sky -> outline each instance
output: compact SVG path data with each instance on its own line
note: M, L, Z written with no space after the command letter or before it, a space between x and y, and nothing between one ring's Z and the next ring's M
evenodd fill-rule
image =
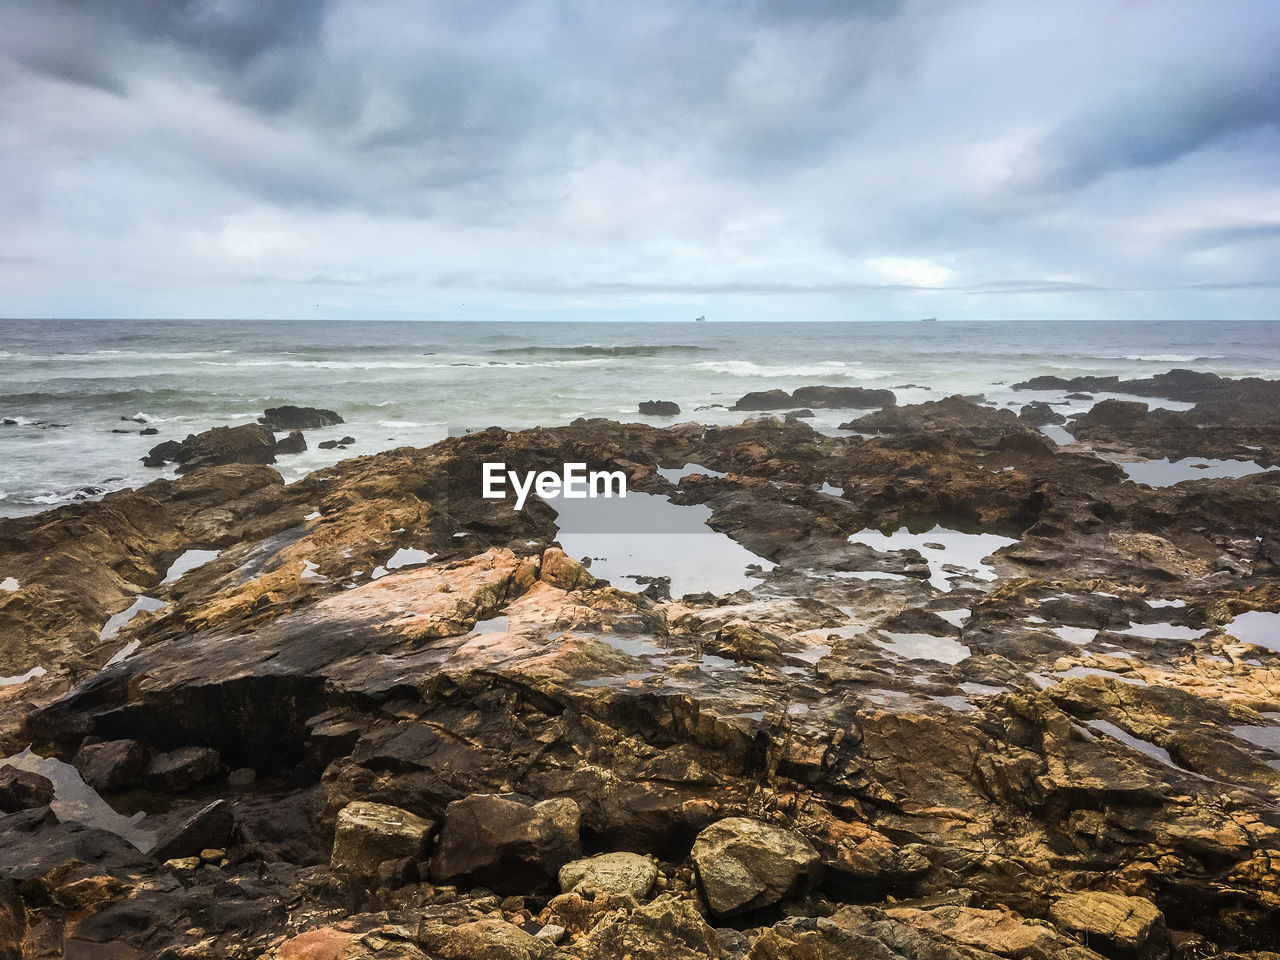
M642 3L534 0L437 3L410 0L0 0L0 316L201 318L734 320L1049 319L1280 319L1280 4L1270 0L1074 0L1068 4L1017 0L648 0Z

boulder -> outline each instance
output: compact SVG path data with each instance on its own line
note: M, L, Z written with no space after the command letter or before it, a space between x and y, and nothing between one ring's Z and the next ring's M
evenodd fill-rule
M408 860L415 863L425 860L428 854L430 838L436 827L434 822L397 807L365 801L356 801L343 808L337 817L331 863L334 868L344 870L359 881L370 882L377 879L380 865L388 861Z
M278 431L292 431L308 429L317 429L343 423L344 419L334 411L321 408L284 405L279 407L266 409L263 416L258 418L258 422Z
M719 917L726 917L769 906L789 897L803 894L813 887L820 875L819 853L807 840L791 831L747 818L735 817L712 824L699 834L693 847L692 856L702 894L712 913Z
M1040 426L1052 424L1056 425L1066 423L1066 417L1055 410L1047 403L1043 401L1034 401L1023 406L1018 416L1019 420L1032 426Z
M162 861L200 856L202 852L217 849L224 849L230 844L235 828L235 822L232 810L226 800L218 799L177 823L161 831L150 853L155 859Z
M661 400L644 401L639 403L639 411L641 414L661 416L670 416L677 415L682 411L676 402Z
M881 408L895 405L897 401L896 395L888 389L870 389L858 387L808 386L795 390L791 396L794 403L801 406L817 408L851 408L858 409Z
M1060 897L1050 906L1050 919L1059 928L1081 936L1088 946L1119 960L1156 960L1167 957L1170 951L1170 939L1163 914L1148 899L1101 892L1088 892Z
M735 410L752 411L777 410L797 406L792 395L780 389L772 390L750 392L739 399L731 409Z
M307 451L307 444L303 434L300 430L294 430L289 433L287 437L276 442L275 451L277 455L286 454L297 454Z
M1097 403L1087 412L1075 418L1080 426L1132 426L1146 420L1149 410L1148 404L1144 402L1107 399Z
M218 751L207 747L190 746L153 756L143 776L143 782L147 789L159 792L183 793L212 778L221 771L221 759Z
M151 760L148 750L136 740L125 739L85 745L78 750L72 761L86 783L101 793L127 789L139 786Z
M557 878L560 868L580 855L578 804L565 797L536 802L513 794L475 794L447 805L438 848L429 870L434 881L484 885L500 893L524 892L545 886Z
M557 952L554 943L546 938L537 938L520 927L502 920L486 919L456 925L432 918L422 921L417 932L417 940L432 956L447 960L550 960Z
M149 466L161 466L170 461L178 464L177 473L187 473L199 468L231 463L270 464L275 462L276 441L271 429L259 424L246 424L238 427L217 427L199 434L190 435L181 442L166 441L152 448L142 462Z
M45 806L54 799L54 787L52 781L37 773L20 769L11 765L4 765L0 770L0 812L9 813Z
M543 552L539 577L542 581L565 590L571 590L595 586L595 579L580 562L570 557L557 547L550 547Z
M558 879L563 892L594 896L617 897L628 896L636 900L643 900L652 889L657 879L657 867L649 857L629 852L613 852L570 862L560 869Z

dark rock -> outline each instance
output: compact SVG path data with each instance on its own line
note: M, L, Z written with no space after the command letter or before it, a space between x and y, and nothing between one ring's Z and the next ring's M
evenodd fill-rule
M752 392L745 395L736 402L731 409L735 410L752 411L779 410L796 405L792 395L780 389Z
M275 451L277 455L286 454L296 454L304 452L308 449L303 433L297 429L289 433L287 437L276 442Z
M667 416L677 415L681 412L678 404L672 401L658 400L650 400L639 403L639 412L646 415Z
M1023 406L1018 416L1019 420L1033 426L1040 426L1052 424L1062 424L1066 422L1066 417L1051 407L1048 403L1041 401L1034 401Z
M355 444L356 440L353 436L344 436L337 441L339 447L343 447Z
M207 747L190 746L153 756L142 778L148 790L171 793L184 793L196 786L211 779L220 772L222 764L218 751Z
M189 435L184 441L166 441L154 447L142 461L149 466L161 466L167 462L178 462L178 473L187 473L199 468L231 463L274 464L276 443L271 430L259 424L247 424L236 427L217 427L197 435Z
M54 799L54 784L47 778L37 773L21 770L11 765L0 766L0 812L10 813L45 806Z
M23 944L27 930L27 918L25 905L14 884L4 880L0 885L0 960L23 960L24 951Z
M154 427L147 427L137 432L142 436L153 436L159 434L159 430Z
M286 431L316 429L343 423L343 418L334 411L320 408L285 405L280 407L266 409L258 422L266 425L276 431Z
M318 448L327 450L337 448L339 444L337 440L331 440L323 440L318 444Z
M18 420L11 418L5 418L2 420L0 420L0 425L9 426L13 426L18 425Z
M448 804L436 854L432 861L431 876L438 882L481 884L501 893L523 892L548 886L557 879L560 868L580 856L578 806L572 799L558 798L537 803L517 795L477 794Z
M174 461L184 447L181 441L169 440L161 443L152 448L142 460L145 465L151 467L162 467L165 463Z
M790 411L785 415L788 420L808 419L816 417L813 410L806 408Z
M1127 401L1108 399L1095 404L1089 411L1076 417L1077 424L1085 427L1098 425L1115 426L1129 426L1140 423L1147 418L1149 407L1145 402Z
M856 387L807 386L795 390L791 397L796 404L815 408L843 408L856 409L881 408L895 405L897 401L895 394L888 389L871 389Z
M150 855L160 861L196 856L204 850L226 848L231 842L235 827L235 821L231 806L224 800L218 799L160 833Z
M78 750L72 762L87 784L102 793L134 788L140 785L150 761L149 751L138 741L125 739L84 745Z

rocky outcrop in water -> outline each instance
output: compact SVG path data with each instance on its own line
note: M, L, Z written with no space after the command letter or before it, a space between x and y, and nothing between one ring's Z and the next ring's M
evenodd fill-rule
M189 435L184 441L166 441L152 448L142 462L148 466L157 467L176 462L178 473L188 473L200 468L234 463L271 464L275 463L276 441L270 429L255 423L234 427L216 427L202 433Z
M321 408L285 405L280 407L266 409L262 417L258 418L258 422L277 432L317 429L344 423L344 419L334 411Z
M965 958L1265 956L1278 948L1280 655L1266 640L1280 610L1280 478L1269 474L1143 489L1089 450L1057 448L1013 414L951 398L862 417L861 436L833 437L769 416L734 426L616 424L605 419L515 433L496 429L346 461L289 486L270 467L228 464L0 525L0 573L17 572L18 589L0 592L0 676L45 666L49 674L0 689L0 746L54 784L55 801L0 816L0 936L34 956L725 958L804 960L852 956ZM493 460L525 472L577 462L626 472L632 496L671 498L756 555L758 569L735 592L653 596L609 582L562 547L556 504L532 498L524 510L480 497L480 463ZM143 594L165 603L102 639L103 624ZM189 548L218 555L166 584L166 570ZM77 797L76 769L106 797ZM430 558L396 567L401 550Z
M732 409L746 411L767 411L803 408L867 409L893 406L898 401L891 390L856 387L809 386L800 388L792 393L777 389L746 394L735 403Z

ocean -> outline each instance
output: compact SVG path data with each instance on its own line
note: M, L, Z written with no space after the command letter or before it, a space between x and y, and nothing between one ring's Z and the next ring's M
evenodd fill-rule
M664 423L693 419L707 423L738 423L746 415L725 409L747 391L825 384L892 388L904 404L964 392L1018 407L1033 397L1010 390L1011 383L1041 374L1147 376L1180 366L1230 376L1280 377L1280 322L1063 322L641 323L10 320L0 322L0 419L17 421L0 429L0 516L21 515L156 479L163 471L142 466L140 459L153 444L217 426L252 422L265 408L287 403L336 409L347 421L343 426L308 432L309 451L278 461L285 479L296 479L340 459L406 445L427 445L449 435L493 425L516 429L596 416ZM641 417L637 404L652 399L676 401L683 410L676 418ZM814 427L833 432L853 411L818 411ZM357 442L346 450L318 450L318 442L348 435ZM123 418L137 418L160 433L141 437L142 424Z

